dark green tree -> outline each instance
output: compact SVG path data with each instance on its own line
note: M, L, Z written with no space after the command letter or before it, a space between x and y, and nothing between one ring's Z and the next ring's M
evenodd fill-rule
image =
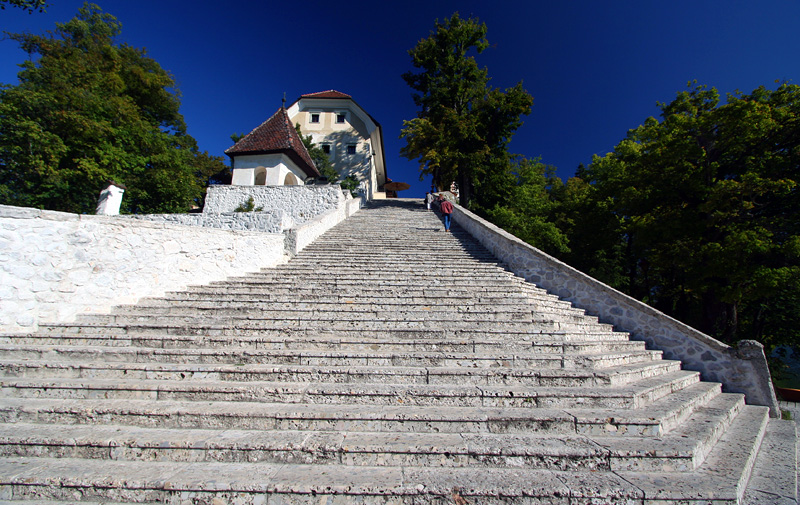
M294 126L295 127L300 138L309 153L310 156L315 165L322 176L327 178L329 183L334 184L339 181L339 174L333 167L328 154L323 151L323 149L313 143L312 135L308 135L306 136L302 134L299 123Z
M456 13L442 22L436 21L435 28L428 38L421 40L409 52L413 66L420 71L404 73L403 78L414 91L414 102L420 109L416 118L405 122L400 136L407 141L400 153L409 159L420 160L421 179L426 175L432 175L435 183L440 187L448 187L452 181L458 182L460 203L467 207L473 197L482 198L474 190L493 177L496 170L507 170L511 164L507 148L513 134L522 124L521 116L529 113L533 99L523 88L521 83L504 91L489 87L488 70L479 67L473 55L482 53L488 46L486 25L475 19L462 20Z
M563 255L569 252L566 235L556 226L554 217L559 204L551 195L559 191L561 180L555 174L555 168L536 161L521 158L513 161L511 169L497 170L491 184L484 189L487 197L480 200L491 203L489 207L473 202L473 210L496 225L537 248L554 255Z
M668 104L661 104L661 119L650 118L633 131L607 157L596 157L583 175L590 186L591 207L609 212L607 222L616 229L602 231L618 239L614 250L605 249L605 256L616 254L619 270L625 271L621 289L726 342L752 337L770 345L800 342L800 308L794 303L800 288L800 168L800 86L783 84L773 91L761 87L748 94L730 94L722 105L717 90L693 85Z
M568 239L569 250L563 253L554 253L568 264L609 285L620 288L625 284L625 273L621 267L624 255L623 240L616 214L611 211L608 199L599 198L596 185L586 182L585 167L580 166L577 175L569 179L564 184L554 185L547 191L555 202L551 220Z
M45 9L48 5L46 0L0 0L0 10L4 10L7 4L15 7L20 8L29 12L32 13L36 11L41 12L45 12Z
M221 159L199 153L194 139L186 133L186 126L179 110L180 103L173 78L141 49L114 42L122 27L112 15L103 12L96 5L84 4L76 17L44 35L7 34L35 58L22 64L18 85L5 85L0 88L0 203L82 213L93 212L99 192L109 178L127 186L121 211L138 213L187 211L202 198L208 174L224 169Z

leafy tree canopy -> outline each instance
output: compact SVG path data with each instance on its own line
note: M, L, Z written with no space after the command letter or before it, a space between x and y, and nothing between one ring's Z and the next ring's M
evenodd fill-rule
M19 85L3 85L0 89L0 203L82 213L94 212L98 193L109 178L127 186L121 211L138 213L186 211L199 203L210 175L225 169L222 159L198 152L195 140L187 134L184 120L179 112L180 102L173 78L142 50L114 42L122 27L114 17L87 3L72 20L43 35L7 34L28 53L38 57L20 64Z
M529 113L533 99L523 88L521 83L503 91L489 87L488 70L478 66L474 56L487 48L486 25L475 19L462 19L456 13L442 22L436 21L435 28L428 38L421 40L409 52L413 65L419 72L408 72L402 77L414 91L413 97L416 105L420 107L417 118L405 122L400 136L407 141L400 153L409 159L419 159L421 176L432 175L435 183L440 187L449 187L451 181L458 182L460 203L467 207L474 195L480 199L482 195L474 190L493 176L492 171L507 169L511 160L506 148L513 134L522 124L521 116Z
M314 144L312 135L304 136L301 131L299 122L295 126L298 134L316 167L322 176L327 178L329 183L334 184L339 181L339 173L334 169L329 157L320 147Z
M661 119L650 118L633 130L606 157L595 157L590 167L580 172L579 191L563 198L573 209L592 210L595 230L606 236L601 239L585 239L591 230L581 229L569 212L564 212L562 224L573 227L570 236L574 251L581 240L590 247L581 260L589 264L592 253L601 258L617 257L617 266L593 264L612 278L607 280L637 297L714 336L730 342L743 338L755 338L769 345L800 342L800 306L796 304L800 290L800 164L800 86L783 83L774 91L761 87L748 94L730 94L722 105L717 90L692 84L669 104L661 104Z
M562 185L561 179L555 175L555 168L536 161L520 158L513 161L511 166L494 172L495 176L487 186L477 191L485 196L480 201L488 203L487 207L474 202L473 208L475 212L524 241L553 255L560 255L569 252L567 237L557 226L555 216L558 205L551 195L558 192L558 188Z
M0 10L4 10L7 4L11 6L21 8L31 13L35 11L41 12L45 12L45 8L47 7L47 0L0 0Z

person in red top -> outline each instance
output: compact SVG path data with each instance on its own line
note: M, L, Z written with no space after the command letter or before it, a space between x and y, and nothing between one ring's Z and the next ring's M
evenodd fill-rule
M444 221L445 231L448 232L450 231L451 219L451 215L454 208L452 203L445 199L440 193L439 197L440 209L444 217Z

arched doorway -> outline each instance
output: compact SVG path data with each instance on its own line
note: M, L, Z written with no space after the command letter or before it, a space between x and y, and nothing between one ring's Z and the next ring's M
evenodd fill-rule
M255 171L254 185L266 185L266 177L267 173L265 167L258 167Z
M299 181L298 180L294 174L288 173L285 177L284 181L284 185L298 185Z

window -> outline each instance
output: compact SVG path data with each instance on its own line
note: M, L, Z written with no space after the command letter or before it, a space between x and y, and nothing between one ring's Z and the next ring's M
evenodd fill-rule
M310 123L320 123L320 114L318 113L311 113L310 116Z
M322 146L322 150L324 153L329 155L331 151L331 146L328 144L323 144Z
M347 154L349 155L356 154L356 145L352 144L348 144L350 145L347 145Z
M336 116L336 123L339 124L344 124L346 120L346 114L344 113L337 113Z

